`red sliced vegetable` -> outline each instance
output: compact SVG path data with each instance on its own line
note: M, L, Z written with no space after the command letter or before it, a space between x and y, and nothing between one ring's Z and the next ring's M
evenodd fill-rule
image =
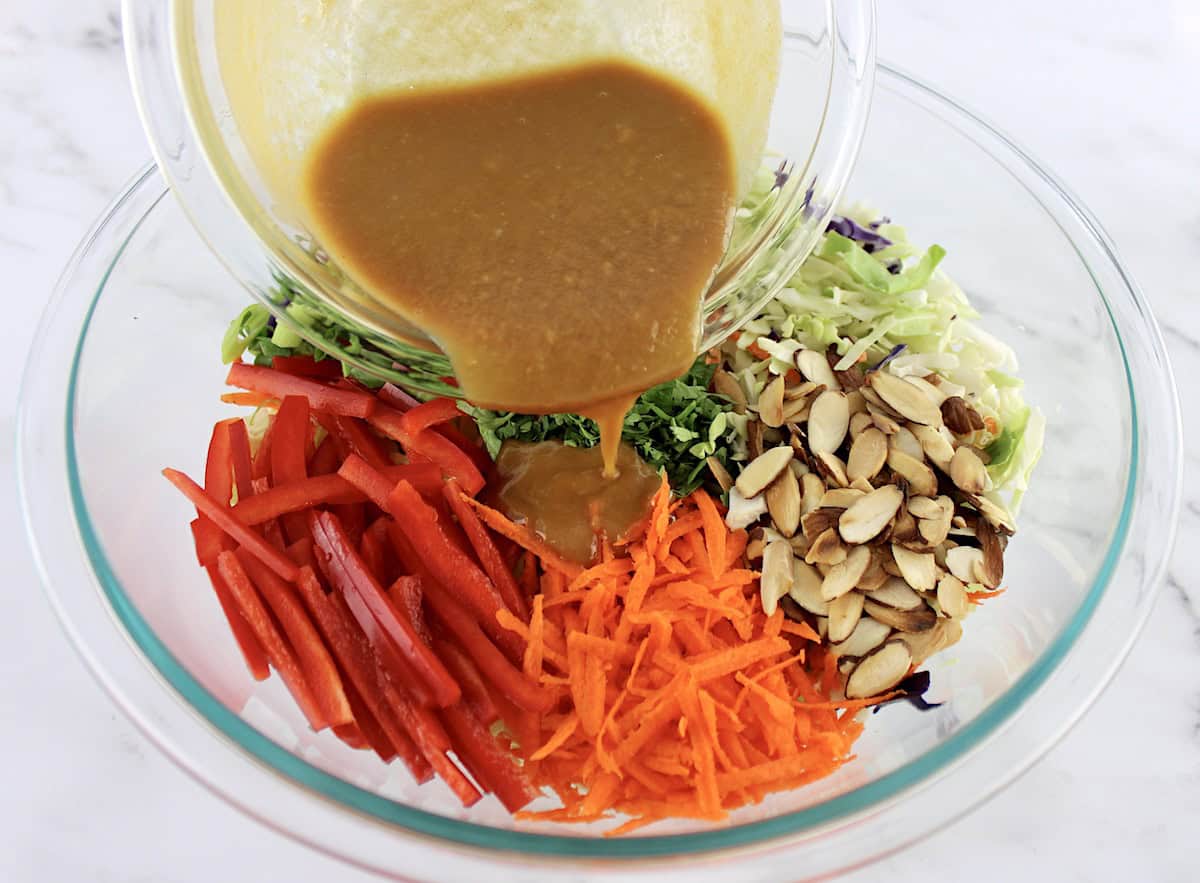
M239 418L226 422L226 431L229 437L230 455L234 479L234 485L239 501L252 495L253 466L248 431L244 420Z
M416 454L437 465L446 474L455 477L470 495L477 494L484 486L483 475L471 459L452 442L435 432L428 430L415 435L408 432L402 420L407 415L385 406L379 406L374 414L369 418L372 425L389 437L399 442L410 459Z
M525 678L523 673L512 665L483 632L468 611L457 602L443 586L434 581L423 585L426 603L445 627L474 662L483 676L500 689L517 705L528 710L544 713L550 710L554 701L553 696Z
M274 421L272 419L261 439L252 460L252 480L266 479L270 476L271 458L270 454L272 443Z
M214 558L214 562L205 568L220 605L248 668L255 680L261 681L269 677L270 671L267 657L261 643L241 612L240 608L224 578L221 574Z
M236 543L209 519L198 516L190 522L198 564L204 567L215 565L217 558L222 551L231 550L236 547Z
M273 356L271 367L276 371L292 375L330 380L334 380L344 377L340 362L335 359L324 359L317 361L307 356Z
M439 655L451 673L459 683L463 693L463 701L475 717L486 726L490 726L500 718L500 713L495 704L481 675L467 654L459 648L449 636L440 635L437 645Z
M238 559L282 627L305 675L308 686L329 724L334 726L352 723L354 719L335 665L313 622L291 588L254 556L242 550L237 550Z
M513 754L498 743L487 727L472 714L462 702L440 711L441 720L449 734L456 753L480 785L495 794L508 811L515 813L537 797L538 793L516 762Z
M345 744L349 747L358 750L368 749L372 746L370 746L356 723L337 725L332 727L334 734Z
M415 436L429 428L452 421L463 416L463 412L459 409L457 399L443 397L427 401L408 410L401 416L401 423L405 432L411 435Z
M463 491L455 479L451 478L444 486L443 491L446 500L468 539L480 563L508 608L523 621L528 621L529 614L525 599L489 531L482 523L473 507L466 503Z
M313 534L318 560L327 578L347 599L356 598L366 607L380 628L379 636L388 638L372 645L378 647L392 645L428 689L436 705L443 707L457 701L461 694L458 686L438 658L421 640L406 617L399 613L373 575L369 572L335 516L330 513L309 512L309 525Z
M290 395L305 396L312 409L350 417L365 418L370 417L376 408L376 400L371 394L360 390L336 388L308 379L284 373L270 368L235 362L230 368L226 380L226 384L281 398Z
M255 525L288 513L299 513L316 506L364 502L366 498L364 494L337 474L315 476L268 489L259 494L240 500L231 510L244 524Z
M225 507L207 495L192 479L177 470L167 468L162 471L164 476L184 494L194 506L240 545L245 547L279 576L288 581L294 581L298 568L278 549L273 547Z
M225 506L231 506L234 486L231 444L228 424L242 421L236 419L220 421L214 425L208 449L205 467L204 488L206 493Z
M338 452L336 442L332 436L327 435L317 447L308 465L308 473L313 476L321 476L336 473L340 464L341 458Z
M432 635L425 619L422 603L423 599L422 581L419 576L407 575L398 577L388 589L389 595L398 608L404 611L412 623L417 634L427 646L435 647Z
M385 383L376 393L378 399L382 403L398 410L404 412L419 405L421 401L392 383Z
M333 419L334 430L338 437L344 440L349 451L361 457L376 468L381 469L392 465L383 440L368 428L367 424L356 419L335 415Z
M437 774L460 800L465 807L471 806L483 796L447 755L452 746L448 735L438 719L430 710L419 707L390 683L383 686L384 695L400 721L411 735L421 752Z
M279 632L253 584L235 553L226 551L218 557L218 569L231 591L245 620L255 633L271 664L280 675L314 730L319 730L328 726L328 722L310 689L300 665L292 651Z
M305 537L284 549L287 556L301 568L307 566L315 571L317 565L311 538Z
M271 483L273 488L281 488L291 483L303 481L307 478L307 456L306 447L311 437L310 411L307 399L301 396L287 395L282 401L272 426L271 469ZM281 516L281 523L288 541L293 542L306 536L307 526L303 514L288 512Z
M440 495L442 483L441 472L437 466L427 463L395 465L382 470L377 469L352 452L339 467L338 474L361 492L378 507L386 511L388 497L398 481L407 480L424 495Z
M419 784L432 778L432 770L417 749L411 738L396 721L384 697L380 684L382 673L366 636L356 624L340 595L326 595L312 568L301 568L297 583L299 592L310 614L316 622L342 668L381 727L390 743Z
M360 545L360 553L365 565L381 585L385 585L390 581L388 576L390 543L387 539L386 516L375 520L372 524L365 529Z
M345 671L343 666L338 666L343 676L343 686L359 732L367 748L372 749L385 764L398 755L382 726Z

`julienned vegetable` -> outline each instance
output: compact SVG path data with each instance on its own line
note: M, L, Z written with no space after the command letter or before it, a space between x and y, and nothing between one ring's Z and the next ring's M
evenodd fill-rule
M807 625L764 614L757 602L757 574L743 566L746 533L727 529L720 506L701 490L675 502L665 477L650 513L619 548L599 538L603 558L591 568L563 560L534 533L477 499L483 480L472 490L458 479L474 452L452 423L468 420L449 399L414 405L389 393L369 394L295 362L287 370L232 371L230 378L278 394L278 410L257 410L250 422L220 421L213 430L203 489L177 470L163 472L197 508L197 556L206 567L249 669L257 679L277 670L309 723L387 761L398 756L420 783L436 773L467 807L490 791L513 813L544 795L556 795L559 808L538 810L539 817L566 820L615 819L617 834L674 814L719 819L731 808L827 774L844 762L861 727L852 713L870 702L837 703L838 671ZM431 462L392 463L419 452L441 458ZM409 450L377 431L382 428L415 445ZM349 404L377 424L343 414Z

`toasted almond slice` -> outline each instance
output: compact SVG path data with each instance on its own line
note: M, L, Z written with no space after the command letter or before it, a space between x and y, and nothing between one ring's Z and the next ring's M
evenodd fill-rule
M712 381L715 392L729 399L732 404L734 412L738 414L744 414L747 409L747 401L745 392L740 383L729 373L722 369L717 369L713 375Z
M902 610L878 604L868 599L864 602L864 612L873 618L902 632L921 632L932 628L936 625L938 618L934 611L923 602L920 607L909 610Z
M946 566L950 573L966 584L979 581L976 568L982 563L983 556L980 549L970 546L958 546L946 551Z
M901 426L898 431L887 438L889 450L900 450L919 462L924 462L925 455L921 444L908 426ZM915 427L921 424L910 424Z
M888 524L896 514L903 500L903 493L892 484L877 489L859 499L841 515L838 525L839 532L844 540L851 543L866 543L879 534Z
M843 657L838 660L838 673L844 678L848 678L858 663L858 658L848 657Z
M880 695L898 684L908 673L912 660L910 650L904 642L897 640L890 640L860 660L846 682L845 693L848 699L860 699Z
M794 455L790 446L781 445L764 452L747 465L736 479L735 486L739 493L747 499L754 498L765 491L787 467Z
M920 546L925 543L918 532L917 521L905 508L901 508L893 522L888 538L894 543L899 543L907 548L915 545Z
M920 536L927 546L936 547L946 541L951 525L951 510L936 518L919 520L917 525Z
M821 589L822 598L831 601L853 590L865 572L871 560L870 550L863 546L856 546L849 551L844 561L833 566L828 575L824 578Z
M762 555L766 545L769 541L765 535L764 529L760 527L756 527L750 532L745 549L744 554L748 561L754 561L760 559Z
M793 574L792 585L789 594L794 601L805 610L817 616L829 616L829 605L821 595L822 577L815 567L798 558L793 558L792 566Z
M892 554L905 581L914 589L918 591L926 591L934 589L937 579L937 568L934 554L927 552L915 552L897 544L892 544Z
M804 536L813 541L827 530L831 528L837 528L838 522L844 510L831 507L827 508L819 507L801 517L801 524Z
M885 403L906 420L926 425L941 426L942 416L937 404L923 390L907 380L891 374L886 371L881 370L871 372L868 379L872 388Z
M898 633L897 638L902 641L911 649L913 666L920 666L931 656L958 641L962 633L961 625L957 620L938 619L934 627L923 632Z
M848 638L841 642L831 644L831 648L837 657L862 657L882 644L892 633L892 628L866 616L862 616Z
M959 447L955 452L950 464L949 475L954 484L960 489L969 494L979 494L987 489L988 479L985 466L973 449L965 445Z
M865 494L872 492L875 488L869 480L858 476L850 481L849 488Z
M789 464L789 468L798 481L811 471L809 467L804 463L794 458Z
M799 481L790 469L784 469L776 480L769 486L764 494L770 516L780 534L789 538L795 534L800 522L801 514L801 494Z
M942 506L932 497L919 495L909 496L907 503L907 509L914 517L922 519L939 519L943 516Z
M863 595L853 590L842 595L829 603L828 639L832 642L839 642L848 638L857 624L862 614L864 599Z
M728 527L734 530L746 529L767 512L766 498L762 495L749 499L743 496L735 485L729 492L729 505L725 520Z
M882 587L867 594L868 599L877 604L901 610L911 610L921 607L924 603L920 595L916 592L902 579L891 578Z
M760 594L764 613L769 616L774 614L779 599L788 594L792 586L792 551L790 546L785 540L776 540L767 544L763 553L762 567L760 581Z
M849 413L852 420L855 415L866 412L866 402L859 388L846 393L847 404Z
M990 589L995 589L1002 583L1004 574L1003 553L1003 547L995 528L982 519L982 523L976 522L976 535L979 542L982 555L980 562L975 569L978 574L983 585Z
M780 374L766 384L759 396L757 404L757 409L761 420L769 427L778 427L783 425L783 400L785 385L785 378Z
M801 477L802 502L801 507L802 515L806 515L820 506L820 502L825 491L825 486L820 477L812 473Z
M924 392L933 401L935 405L940 405L947 398L947 394L936 385L924 378L913 375L903 378L908 382Z
M948 472L950 464L954 454L954 447L944 436L941 429L919 424L911 424L909 428L920 444L927 459L944 472Z
M910 456L898 448L891 448L888 453L887 464L895 473L903 477L913 492L925 496L936 494L938 489L937 479L931 468L925 463Z
M845 545L841 542L836 529L831 527L825 530L813 540L805 557L805 561L810 564L814 564L834 566L845 561L847 557L847 551Z
M849 488L832 488L823 495L820 502L820 508L831 508L846 509L865 494L861 491Z
M888 453L888 439L880 430L872 426L864 429L855 437L848 456L846 472L851 481L860 478L870 480L876 476L886 461Z
M824 391L816 398L811 406L807 428L807 432L810 450L815 454L836 452L844 440L848 429L849 416L848 405L843 393L832 391Z
M729 491L734 482L732 477L724 465L714 456L709 456L706 460L706 464L710 472L721 488L725 491Z
M845 487L850 483L845 471L845 466L837 455L830 452L823 451L815 454L815 460L818 470L827 483L841 487Z
M957 435L966 435L984 428L984 421L975 409L961 396L951 396L940 402L940 409L945 423L949 429Z
M787 388L785 392L785 401L792 401L813 396L824 390L824 386L808 381L803 382Z
M866 571L860 579L856 588L865 592L875 591L885 585L890 578L889 574L883 569L883 565L886 547L873 545L869 547L872 553L871 561Z
M1015 525L1011 515L1001 506L981 495L971 495L969 498L971 502L989 524L1005 535L1011 536L1015 531Z
M767 447L764 442L764 434L765 426L760 420L749 420L747 426L747 447L751 460L761 456Z
M811 406L811 399L806 398L802 398L794 401L785 402L782 414L782 420L784 424L802 424L808 420Z
M865 410L865 403L864 410L856 413L852 413L849 422L849 433L852 439L856 439L863 431L874 426L873 418L870 413Z
M896 432L901 428L899 422L890 415L877 408L873 404L868 404L868 413L871 415L874 426L886 435L890 435Z
M796 353L795 362L798 369L805 379L824 386L826 390L841 391L841 386L823 353L809 349L802 349Z
M953 619L962 619L967 615L971 606L963 582L952 574L947 574L939 581L937 589L937 597L938 605L945 615Z

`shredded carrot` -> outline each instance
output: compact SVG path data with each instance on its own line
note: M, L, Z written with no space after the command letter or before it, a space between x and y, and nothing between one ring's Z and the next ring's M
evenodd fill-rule
M977 605L986 600L997 597L1005 593L1006 589L1002 588L992 591L985 591L972 593L968 593L967 597L969 602Z
M746 348L749 353L761 361L766 361L772 358L770 354L756 341L753 342Z
M557 793L563 807L520 816L561 821L616 820L613 836L671 816L719 820L731 810L774 791L826 775L847 761L861 726L853 719L858 710L883 699L840 701L840 683L826 682L837 667L810 627L761 612L757 574L745 563L746 533L727 528L719 504L701 491L674 502L664 481L646 520L590 567L573 566L499 512L472 501L486 526L536 555L543 573L528 624L502 610L498 620L524 642L523 674L553 696L552 712L519 723L539 733L525 753L534 785Z

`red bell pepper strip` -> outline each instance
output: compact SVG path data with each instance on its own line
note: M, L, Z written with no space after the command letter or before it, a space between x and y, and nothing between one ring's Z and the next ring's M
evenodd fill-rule
M366 748L372 749L384 763L388 763L397 755L396 751L383 728L343 669L343 684L346 695L355 719L355 723Z
M366 635L358 627L340 595L326 595L312 569L304 566L296 583L300 595L346 675L385 734L389 744L400 757L419 784L432 778L432 769L421 755L409 736L396 722L386 702L379 684L382 675Z
M428 430L415 435L408 432L402 419L407 415L385 406L379 406L374 414L369 418L372 425L389 437L398 441L409 456L418 455L439 466L443 472L456 478L467 492L473 495L478 493L484 486L483 475L471 459L452 442L435 432Z
M356 454L378 469L392 465L383 440L369 429L366 423L348 417L334 416L333 423L335 433L344 440L349 451Z
M352 723L341 725L336 725L332 727L335 736L350 748L357 750L363 750L371 748L357 724L353 722Z
M367 499L380 508L386 510L388 496L400 479L407 480L423 494L430 493L439 494L442 484L441 471L431 463L393 465L381 470L374 468L358 455L351 453L339 467L338 474L365 495Z
M245 620L257 636L271 664L280 675L313 729L318 730L325 728L328 723L308 684L301 667L292 650L279 632L271 616L235 553L226 551L218 557L218 571L225 580Z
M335 380L343 377L343 371L340 363L335 359L324 359L317 361L307 356L273 356L271 366L273 370L291 375L329 380Z
M236 543L209 519L198 516L189 523L193 536L195 549L198 563L203 567L215 564L220 552L236 548Z
M272 431L272 445L270 453L272 487L279 488L291 483L305 480L307 476L307 461L306 446L311 436L310 410L307 399L301 396L287 395L283 400L273 422ZM306 519L300 513L288 512L281 515L281 523L288 541L293 542L307 535Z
M290 545L285 550L286 555L301 568L307 566L315 571L317 565L311 538L307 536Z
M379 634L389 639L378 644L392 645L428 689L436 705L443 707L457 701L461 694L460 689L433 651L422 642L409 621L398 612L380 585L366 567L336 518L330 513L310 511L309 526L312 531L319 563L327 578L349 601L351 596L357 598L370 613L379 627Z
M301 395L307 399L312 409L350 417L365 418L371 416L376 406L376 399L367 392L355 389L334 388L316 381L288 374L265 367L235 362L230 368L226 380L226 384L281 398L288 395Z
M335 726L353 722L353 715L343 690L341 679L330 655L311 619L291 588L256 558L243 550L237 551L239 561L284 630L305 675L306 682L329 724Z
M511 753L500 746L487 727L474 716L463 702L440 711L439 715L450 737L456 753L479 783L494 794L509 811L515 813L540 795L519 767Z
M426 645L433 648L435 643L425 618L422 606L423 593L421 577L412 575L405 575L397 578L388 589L389 596L397 607L405 612L412 623L417 634Z
M246 548L284 580L293 581L297 574L297 567L278 549L274 548L242 521L233 515L232 511L207 495L191 478L176 470L167 468L162 471L164 476L184 494L194 506L240 545Z
M475 663L482 675L500 689L517 705L528 710L544 713L550 710L554 701L553 697L525 678L523 673L512 665L483 632L467 610L459 604L443 586L435 582L423 586L427 605Z
M480 673L465 652L461 650L450 636L444 636L437 644L440 658L459 683L463 693L463 702L480 722L489 727L500 718L500 713L495 704Z
M429 709L421 708L414 703L391 683L384 683L383 692L399 721L412 736L421 752L439 776L467 808L477 802L483 796L447 755L452 746L448 735L438 719Z
M233 488L233 464L228 423L242 422L236 419L220 421L214 425L206 457L204 484L205 492L227 507L232 504Z
M252 480L265 479L269 477L271 469L271 452L274 423L272 418L259 442L258 448L252 459Z
M233 514L246 524L253 525L290 513L300 513L319 505L362 503L367 499L363 493L337 474L320 475L267 489L259 494L240 500L232 509Z
M444 497L467 537L480 563L508 608L523 621L528 621L529 613L525 600L510 569L505 562L489 530L485 527L475 511L465 500L461 486L452 477L443 487Z
M389 569L389 560L390 544L388 540L385 517L380 517L364 530L360 546L360 554L367 568L381 585L386 585L390 582Z
M515 748L518 754L525 759L527 765L532 766L538 763L529 759L542 746L543 741L540 715L526 710L516 705L498 688L490 686L489 692L512 739L516 743Z
M248 669L256 681L262 681L269 677L270 671L268 661L264 649L243 615L228 585L220 573L215 561L205 567L214 591L236 642L246 663Z
M331 510L338 519L349 541L356 547L360 544L366 525L366 513L364 504L349 503L332 506Z
M376 393L378 401L399 411L404 412L420 405L421 401L399 387L389 382L384 384Z
M321 476L336 473L342 458L338 452L335 440L332 436L327 435L317 447L312 458L308 463L308 473L313 476Z
M415 436L426 430L462 417L464 413L459 409L457 400L449 397L442 397L429 400L406 411L401 418L401 423L405 431L409 434Z
M410 483L400 480L389 496L388 509L438 582L453 589L456 596L474 612L481 623L495 622L496 614L505 604L496 588L475 562L451 540L435 509L423 500Z
M537 559L531 551L524 550L521 577L521 583L524 596L532 603L534 596L540 592Z
M230 455L234 479L234 485L239 501L252 495L253 466L248 431L244 420L239 418L226 422L226 431L229 437Z

